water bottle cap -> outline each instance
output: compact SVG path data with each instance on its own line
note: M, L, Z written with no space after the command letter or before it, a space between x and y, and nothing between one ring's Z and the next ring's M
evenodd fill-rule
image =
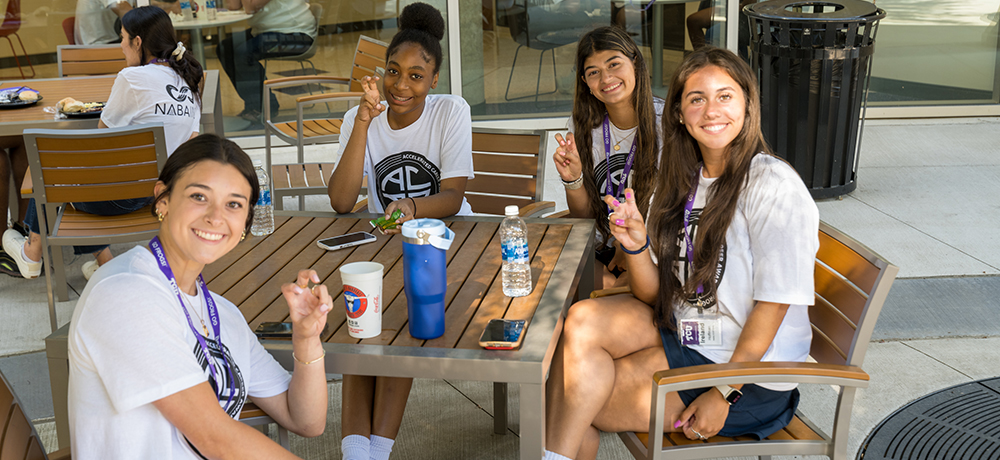
M262 161L260 160L253 160L253 164L255 168L258 167L262 167Z
M401 230L405 242L413 244L429 244L439 249L445 250L449 249L454 239L454 232L447 227L443 221L436 219L415 219L403 223Z
M518 206L514 205L509 205L505 207L505 215L508 216L518 216L519 214L519 210Z

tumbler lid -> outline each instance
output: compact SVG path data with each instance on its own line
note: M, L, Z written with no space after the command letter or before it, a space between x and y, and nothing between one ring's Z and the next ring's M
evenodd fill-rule
M419 244L424 245L429 244L439 249L446 250L450 248L455 236L454 232L447 227L443 221L436 219L415 219L403 223L401 230L405 242L413 244Z

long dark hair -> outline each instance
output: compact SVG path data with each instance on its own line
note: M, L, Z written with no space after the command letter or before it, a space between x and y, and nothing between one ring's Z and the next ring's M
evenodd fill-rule
M444 38L445 28L445 22L440 12L431 5L417 2L406 6L401 13L398 19L399 30L390 43L386 51L386 61L402 45L406 43L416 43L434 58L434 75L438 74L443 61L443 54L440 42Z
M199 104L201 99L199 88L200 83L203 77L203 70L201 65L195 58L192 53L186 52L178 59L172 55L178 44L176 34L168 14L162 8L151 6L145 6L130 10L121 19L122 28L133 38L138 37L142 38L141 55L141 65L147 64L151 59L162 59L186 82Z
M593 146L592 131L601 124L607 111L604 104L592 94L584 79L585 60L598 51L618 51L630 59L635 69L635 89L632 95L632 101L639 122L637 133L637 151L631 173L633 188L636 193L636 202L642 215L646 215L657 166L657 136L656 117L649 73L646 63L636 44L623 28L616 26L606 26L592 30L583 36L578 45L576 59L577 76L573 112L574 137L581 161L584 187L586 191L591 215L596 218L597 228L606 242L610 233L607 219L603 218L607 212L603 197L606 191L598 189L598 182L594 174Z
M158 180L166 185L162 192L154 198L152 212L155 216L157 212L156 204L172 192L175 181L186 171L203 161L210 160L226 165L231 165L237 169L250 185L251 191L249 198L247 219L245 225L245 231L249 233L253 221L254 207L258 200L260 188L256 173L251 159L236 143L213 134L202 134L181 144L168 158L159 176Z
M677 303L693 296L700 283L707 294L714 297L716 292L715 273L728 228L735 213L739 196L746 183L752 159L757 153L771 154L761 131L759 93L756 79L748 65L736 55L726 50L707 46L695 51L685 59L675 73L670 84L663 117L664 154L654 200L647 222L653 245L659 258L659 298L654 310L654 319L658 326L673 328L673 308ZM680 255L679 237L682 231L684 206L695 175L703 158L698 144L681 122L681 105L686 81L696 72L709 66L715 66L724 70L741 88L745 100L746 112L741 131L728 146L725 169L709 189L709 199L700 216L698 230L693 246L695 270L682 287L676 276L674 262Z

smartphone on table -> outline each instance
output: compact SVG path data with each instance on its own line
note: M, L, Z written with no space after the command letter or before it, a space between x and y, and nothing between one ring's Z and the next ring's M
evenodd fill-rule
M494 319L490 320L483 332L479 342L480 346L487 349L518 349L521 345L526 322L522 320Z
M377 240L376 236L366 232L354 232L343 235L324 239L317 240L318 246L326 250L335 250L359 245L373 242Z
M255 335L259 338L285 338L290 339L292 336L292 322L262 322L255 331Z

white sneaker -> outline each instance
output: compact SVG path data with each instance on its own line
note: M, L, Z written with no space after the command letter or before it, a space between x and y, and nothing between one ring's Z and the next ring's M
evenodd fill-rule
M2 239L2 245L5 251L16 262L21 275L25 278L36 278L41 274L42 262L34 262L26 259L23 254L23 248L28 239L13 229L7 229L4 233Z
M81 270L86 280L90 279L100 266L96 260L92 260L84 263Z

